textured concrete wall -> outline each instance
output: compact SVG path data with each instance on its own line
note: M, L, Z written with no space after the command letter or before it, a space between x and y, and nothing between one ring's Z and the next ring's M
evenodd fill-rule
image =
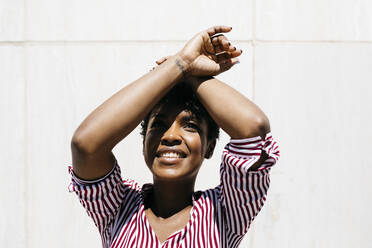
M270 118L273 136L278 139L281 149L281 160L272 171L272 182L267 202L240 247L282 247L325 248L372 247L372 235L368 234L372 221L372 183L368 180L372 171L372 158L369 153L372 136L372 13L372 2L367 0L286 0L186 1L64 0L0 0L0 109L2 116L0 126L1 199L0 247L100 247L100 239L97 231L74 195L67 192L68 181L67 165L71 164L70 143L73 132L85 117L108 97L152 68L158 58L178 51L196 32L217 24L232 25L234 30L227 36L244 50L240 64L219 77L255 101ZM130 136L115 147L114 152L122 168L123 177L131 177L142 183L150 181L151 176L143 162L139 132L137 128ZM218 166L222 148L229 138L223 133L214 156L203 165L196 187L203 190L218 184Z

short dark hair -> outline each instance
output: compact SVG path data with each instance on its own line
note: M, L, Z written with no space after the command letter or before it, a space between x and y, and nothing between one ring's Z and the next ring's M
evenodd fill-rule
M199 100L189 84L185 82L180 82L169 91L154 107L147 115L141 123L141 134L144 140L145 138L148 124L152 111L156 108L165 104L174 104L175 106L179 106L184 110L189 111L196 116L196 118L204 119L207 123L208 130L207 131L207 137L208 141L212 141L218 139L219 135L219 127L211 117Z

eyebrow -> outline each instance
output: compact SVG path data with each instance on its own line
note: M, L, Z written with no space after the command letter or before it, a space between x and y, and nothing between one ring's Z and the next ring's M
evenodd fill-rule
M195 116L193 115L188 115L190 116L185 116L181 118L181 121L187 122L188 121L194 121L198 123L199 125L201 121Z
M194 121L198 123L199 124L201 124L202 121L200 117L199 119L195 114L190 114L190 115L182 117L181 120L182 121L184 122L189 121ZM158 113L154 114L151 118L156 119L158 118L164 120L168 118L168 115L160 113Z

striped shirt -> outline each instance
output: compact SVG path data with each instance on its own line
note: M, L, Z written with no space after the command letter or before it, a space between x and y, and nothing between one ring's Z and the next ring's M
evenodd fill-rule
M270 132L263 141L260 136L243 139L231 139L224 149L220 169L220 185L212 189L195 192L193 196L193 205L190 212L190 219L184 228L171 234L166 241L160 243L150 225L145 213L144 196L148 188L149 184L140 187L134 180L122 180L120 169L116 160L113 170L104 177L94 181L85 181L76 177L70 165L69 172L72 176L72 180L69 186L69 191L77 194L81 203L97 227L101 235L103 247L119 248L124 247L154 247L158 248L195 247L238 247L244 235L248 230L249 226L263 206L270 181L269 174L271 167L275 164L279 157L278 145L273 139ZM269 156L256 171L247 171L260 157L262 150Z

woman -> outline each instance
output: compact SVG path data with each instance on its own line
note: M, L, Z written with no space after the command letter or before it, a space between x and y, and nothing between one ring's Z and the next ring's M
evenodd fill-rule
M212 77L229 69L237 63L242 51L235 48L223 34L231 31L232 27L216 26L196 34L176 55L164 58L157 62L159 66L119 91L92 112L76 130L71 143L73 166L69 171L72 176L70 190L75 192L98 228L102 238L103 247L237 247L263 205L269 184L269 171L279 157L278 144L271 138L269 122L264 113L253 103L238 92L222 82ZM113 147L129 134L142 120L143 152L146 163L153 175L153 183L140 186L132 180L122 180L118 163L112 152ZM222 182L216 188L201 192L194 192L194 185L197 174L204 158L211 158L218 136L219 126L232 138L224 149L220 169Z

